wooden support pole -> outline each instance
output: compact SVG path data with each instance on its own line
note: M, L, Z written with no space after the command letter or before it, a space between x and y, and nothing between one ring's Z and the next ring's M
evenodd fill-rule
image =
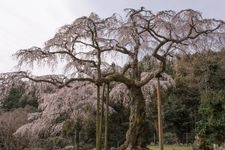
M159 134L158 132L159 138L159 144L160 150L163 150L164 148L163 134L163 130L162 117L162 109L161 100L160 85L160 77L157 77L157 101L158 117L158 130Z
M100 132L100 87L101 86L97 85L97 108L96 112L97 110L96 119L96 150L100 150L101 148L100 143L101 145Z
M105 118L105 128L104 143L104 150L108 150L108 130L109 122L108 118L109 104L109 83L105 84L107 85L106 88L106 103Z

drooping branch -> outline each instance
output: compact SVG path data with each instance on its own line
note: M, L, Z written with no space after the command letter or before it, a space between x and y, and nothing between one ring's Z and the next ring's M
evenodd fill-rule
M80 81L93 83L97 82L91 78L81 78L83 77L75 78L67 78L66 76L62 75L48 75L36 76L30 75L30 73L22 71L17 71L19 72L14 72L4 73L0 74L0 82L3 87L3 84L6 85L12 84L18 81L20 81L24 79L28 79L36 83L45 83L53 85L57 87L57 88L70 87L72 82L80 82Z

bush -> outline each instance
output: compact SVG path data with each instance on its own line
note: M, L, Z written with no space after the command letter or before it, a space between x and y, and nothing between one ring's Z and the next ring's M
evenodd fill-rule
M173 145L174 144L178 144L178 138L176 134L175 133L167 132L165 133L164 134L164 140L165 144Z

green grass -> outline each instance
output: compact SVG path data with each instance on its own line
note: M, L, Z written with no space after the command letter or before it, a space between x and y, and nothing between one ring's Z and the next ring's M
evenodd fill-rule
M183 146L171 145L165 145L164 148L164 150L192 150L192 147ZM159 150L159 146L149 146L149 150Z

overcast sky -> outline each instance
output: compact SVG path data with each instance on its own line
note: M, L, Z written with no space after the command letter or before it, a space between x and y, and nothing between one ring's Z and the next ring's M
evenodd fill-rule
M183 9L187 9L191 8L202 12L204 17L220 19L225 20L225 0L0 0L0 72L7 72L15 70L14 65L15 67L16 62L11 55L20 49L27 48L34 46L42 46L46 40L52 37L59 27L70 23L78 17L88 15L92 12L96 13L103 17L107 17L114 13L121 13L124 8L139 8L142 6L155 12L162 10L174 10L178 11Z

